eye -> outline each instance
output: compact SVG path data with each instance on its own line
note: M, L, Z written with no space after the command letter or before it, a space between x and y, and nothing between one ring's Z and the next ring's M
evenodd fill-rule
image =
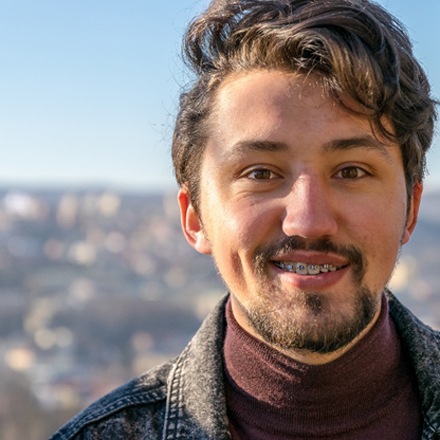
M364 177L369 174L366 171L359 167L355 166L347 166L340 170L336 173L336 177L343 179L347 179L352 180L358 179Z
M254 169L247 173L246 175L249 179L258 180L269 180L278 178L279 176L275 173L269 169L263 168L257 168L259 169Z

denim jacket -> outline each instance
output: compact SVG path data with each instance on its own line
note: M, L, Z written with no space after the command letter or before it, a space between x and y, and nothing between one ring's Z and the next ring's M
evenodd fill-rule
M98 439L129 440L162 440L181 439L204 440L225 440L229 438L223 380L223 359L222 355L225 326L225 298L206 319L197 333L179 357L151 370L110 393L96 402L79 414L52 436L49 440L94 440ZM440 440L440 333L434 331L422 323L388 292L391 316L396 324L404 348L409 356L415 371L420 392L424 423L422 440Z

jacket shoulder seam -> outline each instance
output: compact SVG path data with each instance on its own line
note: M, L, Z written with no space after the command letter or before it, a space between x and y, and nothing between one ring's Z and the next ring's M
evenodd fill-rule
M166 399L166 386L161 386L161 387L151 390L139 392L132 394L127 394L111 402L92 411L88 410L83 416L79 415L77 420L73 422L69 427L70 437L72 437L91 424L99 421L123 409L135 406L153 404L162 401Z

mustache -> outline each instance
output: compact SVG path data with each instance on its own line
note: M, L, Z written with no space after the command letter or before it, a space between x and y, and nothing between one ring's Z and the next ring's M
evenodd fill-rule
M347 260L349 264L353 267L355 276L361 281L366 271L366 261L361 250L355 246L351 245L343 245L335 243L327 238L312 240L305 239L298 236L289 236L281 239L275 242L269 243L256 249L253 259L255 269L257 274L264 274L267 262L286 253L296 251L313 251L323 253L332 253L342 257Z

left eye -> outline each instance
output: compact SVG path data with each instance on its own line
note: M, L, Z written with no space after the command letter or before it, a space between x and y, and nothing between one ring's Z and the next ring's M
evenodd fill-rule
M338 177L344 179L357 179L363 177L368 174L364 171L364 170L356 166L350 166L342 169L335 175Z
M248 178L255 180L267 180L274 179L278 177L278 175L272 171L271 170L262 168L263 169L257 169L250 171L247 175Z

